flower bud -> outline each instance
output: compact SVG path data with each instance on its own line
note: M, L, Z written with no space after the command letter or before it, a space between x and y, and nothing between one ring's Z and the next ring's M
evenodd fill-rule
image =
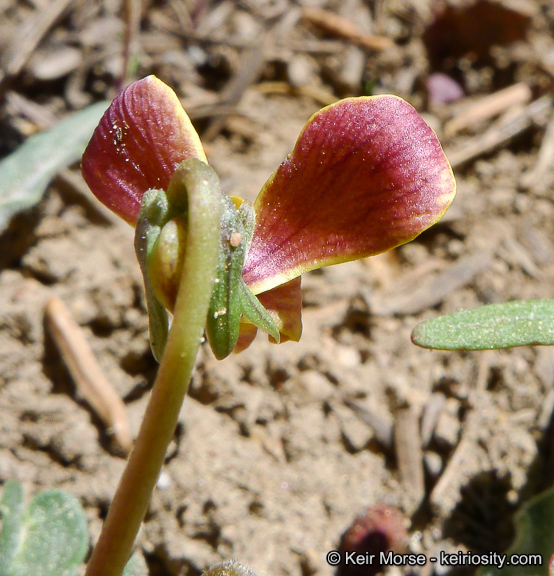
M172 219L165 224L148 258L148 276L153 290L157 298L168 311L173 312L175 301L177 296L181 273L186 251L187 223L185 217L179 216Z

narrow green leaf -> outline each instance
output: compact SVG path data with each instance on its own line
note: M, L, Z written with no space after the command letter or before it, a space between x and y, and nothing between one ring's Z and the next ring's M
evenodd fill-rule
M412 333L412 342L420 347L447 350L486 350L507 348L528 345L554 345L554 299L540 299L536 300L518 301L488 305L435 318L419 324Z
M74 576L79 566L83 561L88 549L88 537L86 517L82 508L75 498L60 490L49 490L40 493L33 499L23 515L21 526L21 539L8 576Z
M32 206L40 200L53 176L60 170L78 161L102 115L108 106L108 102L100 102L84 109L65 119L52 128L32 136L14 152L0 162L0 232L5 228L12 216L19 212Z
M1 520L0 543L0 576L9 576L9 569L11 565L18 548L20 540L21 520L23 513L23 490L21 484L13 479L4 483L2 498L0 502L0 516Z
M494 566L483 567L477 572L478 576L547 576L549 560L554 550L554 489L551 488L537 496L523 506L518 512L515 519L517 531L514 543L507 553L506 564L500 569ZM519 558L520 564L524 561L529 563L527 565L513 565L509 564L511 556L516 554L525 556ZM533 560L539 560L539 556L542 563L541 565L532 565ZM528 555L539 555L533 558Z

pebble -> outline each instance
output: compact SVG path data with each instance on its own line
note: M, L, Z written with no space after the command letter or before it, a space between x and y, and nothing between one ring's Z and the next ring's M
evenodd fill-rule
M434 438L439 444L448 448L452 448L457 446L460 429L460 423L458 417L454 415L447 409L440 414L434 433ZM446 406L448 407L448 402L454 399L449 399Z
M426 451L424 454L424 462L425 468L429 475L434 479L438 477L442 471L443 467L443 464L441 456L435 452L431 451Z

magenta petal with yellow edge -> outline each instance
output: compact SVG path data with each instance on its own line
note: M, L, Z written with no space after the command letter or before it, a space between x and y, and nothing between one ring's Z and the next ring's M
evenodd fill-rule
M200 140L174 91L154 76L149 76L130 85L118 94L104 115L84 153L82 161L83 177L96 197L110 209L133 226L138 217L144 192L153 188L167 190L169 181L177 166L186 158L195 157L207 162Z
M292 153L268 180L254 205L257 216L253 239L246 260L243 277L254 293L263 292L312 269L380 253L411 240L442 217L455 195L455 182L452 171L435 134L425 123L412 106L394 95L345 99L323 109L313 116L303 130Z

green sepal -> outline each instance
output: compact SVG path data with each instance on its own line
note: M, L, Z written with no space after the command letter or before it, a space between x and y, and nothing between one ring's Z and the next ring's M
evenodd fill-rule
M206 335L216 358L223 359L231 353L237 343L240 329L241 306L240 304L239 289L245 257L244 242L244 226L235 205L229 197L223 197L222 223L220 241L220 250L216 277L206 327Z
M280 333L277 325L273 318L246 284L241 275L239 295L242 314L258 328L269 334L279 343L280 341ZM243 241L245 254L248 252L254 231L255 225L255 212L251 203L245 200L240 207L238 212L244 228L244 237Z
M247 286L242 278L242 271L246 254L250 245L255 225L255 213L251 204L245 201L238 210L229 197L223 197L223 212L219 259L216 279L207 321L206 332L209 343L216 358L222 359L228 356L236 346L240 332L241 317L244 315L252 324L268 333L279 343L280 337L278 326L269 313Z
M151 189L145 192L135 231L135 251L143 276L149 320L149 329L151 349L156 360L160 362L167 339L169 328L169 320L168 313L155 294L148 273L148 259L163 227L171 217L166 193L162 190Z
M277 325L273 318L259 300L252 292L241 277L239 293L240 297L241 313L257 327L267 333L274 338L278 344L280 341L280 333Z

